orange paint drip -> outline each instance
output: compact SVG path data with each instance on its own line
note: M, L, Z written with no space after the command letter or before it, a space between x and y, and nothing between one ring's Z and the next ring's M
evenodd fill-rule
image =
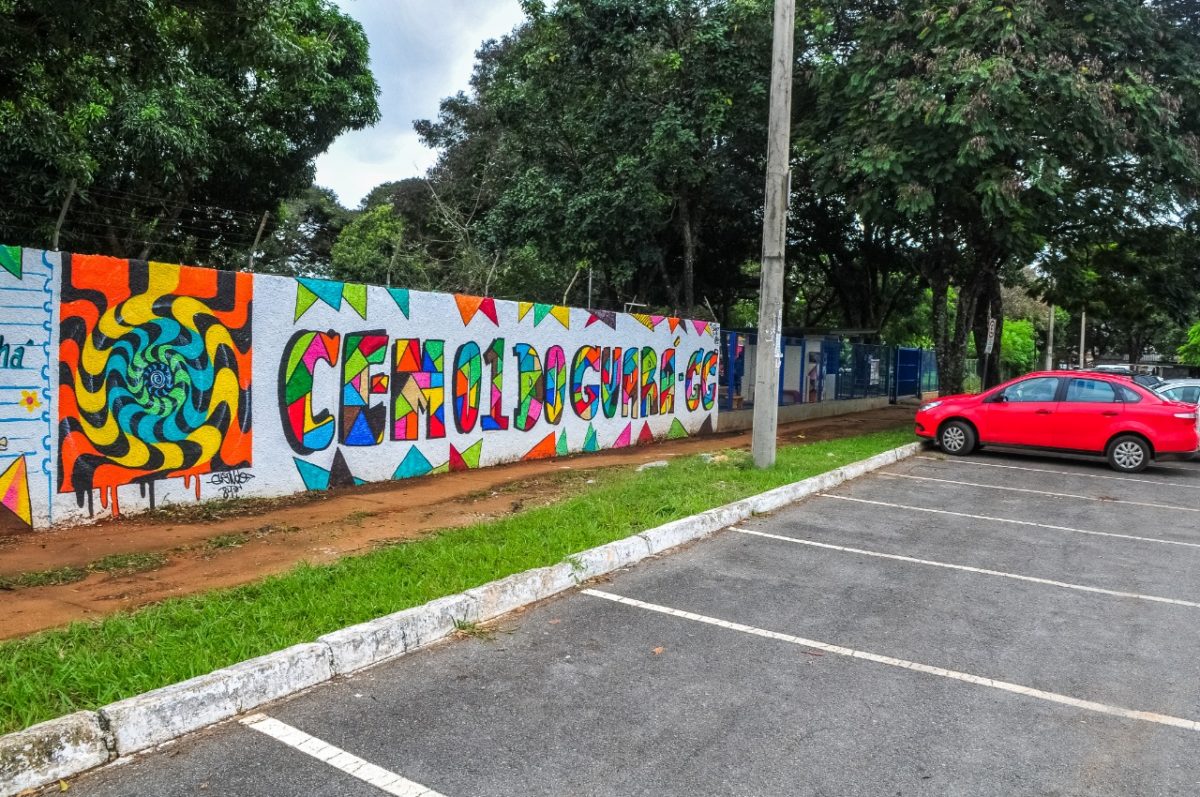
M100 497L100 501L102 508L109 508L111 503L112 515L115 518L120 516L119 497L118 487L114 485L102 485L98 487Z

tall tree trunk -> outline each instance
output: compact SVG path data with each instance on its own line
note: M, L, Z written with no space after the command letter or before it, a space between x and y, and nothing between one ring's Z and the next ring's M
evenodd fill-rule
M690 316L695 305L694 286L694 279L696 255L696 236L689 199L685 196L679 200L679 219L680 229L683 245L683 273L682 298L685 304L684 314Z
M679 299L679 293L675 285L672 281L665 265L663 252L660 252L656 260L657 268L662 279L672 305L676 308L676 313L678 313Z
M1003 326L1003 300L1000 279L994 273L987 281L980 296L976 311L973 330L977 353L980 359L981 375L987 376L981 388L986 389L996 385L1003 381L1001 370L1001 345ZM990 355L985 354L987 335L987 322L989 314L996 320L994 347Z
M940 275L930 277L932 298L931 319L933 328L932 333L938 364L940 393L944 395L961 390L962 374L962 365L961 360L956 364L951 361L949 342L948 279ZM952 391L950 386L957 386Z

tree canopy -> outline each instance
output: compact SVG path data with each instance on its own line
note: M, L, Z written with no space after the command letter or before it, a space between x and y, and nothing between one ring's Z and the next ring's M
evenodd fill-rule
M218 265L238 265L247 257L261 214L312 185L314 159L342 132L372 124L378 118L377 86L368 66L367 41L360 25L328 0L189 0L188 4L128 0L0 0L5 33L0 40L0 221L9 240L48 245L59 210L74 188L75 196L63 230L63 243L74 249L137 257L155 256Z
M1121 251L1111 272L1117 291L1143 280L1174 325L1181 314L1163 291L1186 292L1194 282L1196 263L1139 254L1147 238L1170 228L1183 234L1200 174L1197 29L1188 4L1109 0L1011 2L886 0L852 3L813 0L799 7L797 34L786 317L791 324L843 324L875 330L906 325L896 317L920 312L922 290L929 296L927 336L939 347L944 386L955 390L971 338L982 336L988 315L1003 320L1003 287L1031 266L1047 277L1036 284L1061 300L1081 250ZM452 206L473 208L478 244L502 259L518 250L567 284L582 267L599 275L606 302L639 301L687 313L707 299L724 322L754 292L760 236L770 10L768 0L561 0L553 6L527 1L528 24L481 49L470 91L444 100L439 118L416 125L425 140L443 153L430 183ZM1132 345L1150 338L1132 328L1132 312L1109 297L1112 322ZM999 350L988 372L999 374Z

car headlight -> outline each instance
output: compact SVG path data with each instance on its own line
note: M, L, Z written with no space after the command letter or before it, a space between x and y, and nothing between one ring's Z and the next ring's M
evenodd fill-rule
M923 412L933 409L939 406L944 402L941 401L935 401L924 404L920 407L918 411Z

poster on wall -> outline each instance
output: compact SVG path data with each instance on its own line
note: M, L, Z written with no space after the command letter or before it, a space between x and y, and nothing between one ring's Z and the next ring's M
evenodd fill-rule
M0 518L0 530L77 522L200 499L287 495L621 447L712 432L716 423L718 329L710 322L327 281L275 277L98 256L54 254L8 247L0 249Z

